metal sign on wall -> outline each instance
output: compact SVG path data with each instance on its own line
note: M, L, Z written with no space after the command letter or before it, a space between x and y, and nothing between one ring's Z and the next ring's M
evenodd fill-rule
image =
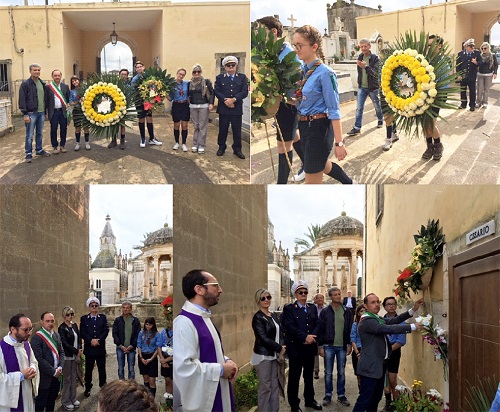
M496 221L492 220L486 223L485 223L466 234L466 245L471 244L485 237L495 234L495 222Z

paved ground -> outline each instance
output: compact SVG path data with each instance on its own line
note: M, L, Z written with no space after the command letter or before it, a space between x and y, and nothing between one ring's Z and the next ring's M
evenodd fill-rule
M500 79L497 79L490 91L488 109L476 109L475 113L468 110L442 110L440 114L447 120L439 120L438 125L445 150L442 159L438 162L432 160L426 161L420 158L425 149L423 138L415 139L400 133L400 138L387 153L382 150L385 137L385 128L376 129L377 120L371 101L368 98L365 109L361 136L347 137L346 133L352 128L355 118L356 102L352 101L341 103L342 125L347 147L348 155L346 159L339 163L349 175L359 183L368 184L382 183L433 184L500 184ZM252 184L266 184L275 183L265 128L253 129L251 149L252 155L251 162ZM275 132L270 120L268 127L272 158L277 173L277 154ZM300 166L298 156L294 155L294 169L296 174ZM338 183L329 177L324 177L324 183Z
M91 150L74 151L75 141L73 124L68 129L67 152L44 158L35 157L31 164L24 163L24 150L25 128L21 117L14 118L15 132L0 138L0 146L2 150L2 156L0 160L0 184L92 184L96 183L107 184L185 184L189 183L244 184L249 183L249 144L244 141L242 150L248 159L240 160L231 151L232 135L228 136L229 147L224 156L216 157L218 128L212 121L208 127L207 147L204 156L191 152L192 130L190 126L187 144L189 151L185 153L180 150L174 151L173 124L171 116L155 118L155 137L163 141L163 146L148 146L144 148L139 147L140 139L137 125L127 131L126 136L127 150L120 150L118 146L112 149L107 148L109 140L91 141ZM45 150L50 151L49 123L45 121L43 144ZM212 112L211 121L217 117Z

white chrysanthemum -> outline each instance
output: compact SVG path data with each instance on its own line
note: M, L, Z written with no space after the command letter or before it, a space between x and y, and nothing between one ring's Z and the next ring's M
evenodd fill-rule
M418 60L424 60L425 58L422 54L418 54L414 57Z
M429 74L430 78L433 82L436 78L436 76L434 72L430 73Z
M426 103L430 105L431 104L434 102L434 98L428 98L427 100L426 98Z
M429 65L426 66L426 70L429 74L430 73L434 71L434 67L433 66L429 64Z
M411 110L416 110L417 108L417 106L413 101L409 106Z
M422 91L421 93L420 91L420 96L418 96L422 99L426 99L427 98L427 94L426 93Z
M424 104L424 100L420 98L418 98L415 102L417 106L423 106Z
M431 88L428 92L429 96L431 97L435 97L437 94L437 90L435 88Z
M440 393L437 390L433 389L429 389L431 390L427 391L427 394L434 397L441 399L442 397Z
M432 88L430 83L421 83L421 86L422 90L430 90Z
M414 112L418 115L424 114L423 113L425 112L421 109L419 109Z
M425 67L429 65L428 61L425 59L424 58L421 62L421 66Z

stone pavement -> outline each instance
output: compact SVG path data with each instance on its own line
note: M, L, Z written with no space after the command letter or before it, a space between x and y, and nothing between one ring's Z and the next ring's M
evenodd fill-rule
M0 184L92 184L96 183L107 184L196 184L200 183L231 184L248 184L250 180L249 173L249 144L244 141L242 150L247 158L243 161L233 155L231 147L232 135L228 135L228 149L223 157L216 157L218 128L214 123L216 115L212 113L208 131L206 153L202 155L191 152L192 135L193 131L190 123L187 144L189 151L185 153L180 149L174 152L173 123L170 115L155 118L154 124L155 136L163 142L163 146L148 146L144 148L139 147L140 139L137 124L126 131L126 149L121 151L118 147L107 149L108 140L93 141L91 136L90 140L91 150L87 151L83 147L77 152L73 151L75 144L73 123L68 127L67 152L42 158L35 156L31 164L24 163L25 128L21 116L14 119L15 132L0 138L2 157L0 161ZM43 146L46 151L51 151L49 134L50 124L46 120L44 128Z
M444 149L443 158L437 162L433 160L426 161L420 158L426 147L422 137L416 138L399 133L400 138L387 153L382 150L386 133L385 127L378 129L374 108L369 98L365 106L361 134L350 138L345 134L352 128L355 119L356 101L341 103L342 124L348 155L344 161L339 162L349 176L362 184L390 184L395 183L420 184L500 184L500 79L496 79L489 93L489 104L487 109L476 109L474 113L467 110L442 110L440 113L447 121L439 120L438 124ZM251 181L255 184L268 184L276 182L272 168L265 128L257 129L254 126L251 147ZM270 120L268 124L269 138L274 166L277 174L277 148L276 133ZM294 170L296 174L301 162L294 152ZM337 183L334 179L324 176L324 183Z

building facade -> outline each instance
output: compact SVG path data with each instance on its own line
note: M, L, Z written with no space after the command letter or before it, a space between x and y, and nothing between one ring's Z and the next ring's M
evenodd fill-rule
M271 302L270 310L273 311L282 309L284 305L291 302L290 260L290 256L288 250L283 250L280 240L277 247L274 232L274 226L268 216L268 286L267 288L273 298Z

